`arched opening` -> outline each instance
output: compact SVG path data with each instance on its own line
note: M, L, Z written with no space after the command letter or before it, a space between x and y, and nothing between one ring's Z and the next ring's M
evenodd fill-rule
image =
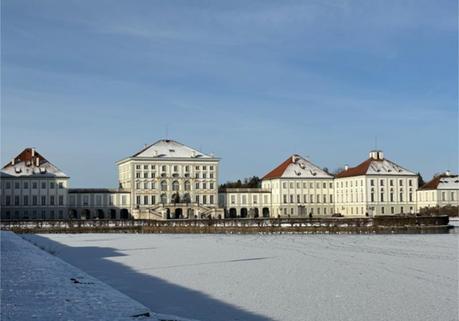
M190 208L188 208L187 211L187 218L193 218L194 216L194 210Z
M103 210L102 209L98 209L97 212L97 218L100 219L105 219L105 214Z
M242 218L246 218L248 216L248 212L247 208L242 208L240 212L240 217Z
M171 217L171 212L169 208L167 208L166 211L166 219L170 219Z
M190 191L191 189L191 185L189 181L185 181L184 185L184 189L187 191Z
M229 213L229 217L232 218L236 218L237 216L237 212L236 208L230 208Z
M84 209L81 216L82 219L91 219L91 213L89 209Z
M70 209L69 214L70 219L78 219L78 214L76 209Z
M178 203L180 203L180 198L178 193L173 193L175 194L172 194L171 198L171 202L175 204Z
M112 220L116 219L116 213L117 215L116 210L117 209L110 209L110 217Z
M129 211L126 209L124 208L120 210L120 217L121 219L125 219L125 220L129 219Z
M165 181L161 181L160 185L161 187L161 191L167 191L167 182Z
M182 201L185 203L191 203L191 198L189 193L185 193L187 194L184 194Z
M173 181L172 186L172 190L174 191L178 191L179 189L179 182L177 181Z
M167 204L167 195L165 194L161 194L160 199L161 204Z
M270 213L269 208L266 207L262 209L262 214L264 218L268 218L270 215Z
M258 218L259 216L259 209L258 208L254 208L254 218Z
M183 212L182 208L176 208L175 210L174 217L175 219L179 219L183 218Z

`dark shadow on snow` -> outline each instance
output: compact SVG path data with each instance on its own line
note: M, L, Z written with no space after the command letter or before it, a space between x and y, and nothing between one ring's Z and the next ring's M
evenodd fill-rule
M126 256L121 250L107 247L71 247L54 241L39 235L23 235L23 238L56 255L60 258L88 273L141 303L156 313L175 315L181 317L195 319L202 321L228 321L232 320L245 321L274 321L271 318L254 313L211 297L204 293L171 283L159 278L136 271L125 265L106 259L112 257ZM189 264L189 266L197 265L217 264L270 259L266 257ZM179 266L165 266L152 269L181 267Z

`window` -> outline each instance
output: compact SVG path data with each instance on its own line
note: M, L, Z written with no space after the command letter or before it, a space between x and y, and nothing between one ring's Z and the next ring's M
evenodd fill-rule
M140 205L141 203L141 197L140 196L136 196L136 205Z
M32 185L32 189L37 189L37 182L33 182Z
M202 183L203 189L207 189L207 183L205 182Z
M287 199L287 195L283 195L283 203L286 204L288 203Z
M195 184L195 188L197 191L200 187L200 186L199 182L196 182Z
M394 194L392 191L390 194L390 202L394 202Z
M155 195L152 195L151 198L151 203L152 205L156 204L156 199Z
M370 201L373 202L374 202L374 193L371 193L370 196Z
M310 195L310 203L314 203L314 200L313 195Z
M317 203L320 203L320 195L317 195Z
M187 191L191 190L191 185L189 181L185 181L184 185L184 189Z
M11 197L10 196L6 196L5 203L6 201L6 206L10 206L11 204Z
M451 192L451 201L455 201L455 193L453 192Z
M15 189L19 189L20 187L20 186L19 182L15 182Z
M149 198L146 194L144 197L144 203L142 204L147 205L149 204Z
M53 206L55 205L55 198L52 194L50 197L50 205Z
M28 206L28 197L26 194L23 199L23 204L24 206Z
M14 199L15 201L14 202L15 204L13 205L18 206L20 202L19 196L15 196Z
M165 181L161 181L161 191L167 191L168 187L167 189L167 182Z
M63 187L63 182L59 182L58 185L59 189L63 189L64 185Z
M136 178L141 178L141 173L139 172L136 173Z
M23 186L24 185L23 187L24 189L28 189L28 182L24 182Z
M59 195L58 201L60 206L63 206L64 204L64 196L63 195Z
M200 201L199 195L196 195L195 200L196 200L196 204L197 202L199 205Z
M413 202L413 193L409 193L409 201L412 202Z
M381 193L380 196L380 201L383 202L384 202L384 193Z
M334 195L330 194L329 199L330 199L330 203L333 203L333 196Z
M143 176L144 178L148 178L148 172L146 172L142 173L145 174Z
M302 195L297 195L297 203L301 203L301 201L300 196Z
M370 186L374 186L374 181L372 178L370 181Z
M386 208L382 207L381 210L381 214L384 214L384 209Z
M401 209L401 213L404 213L404 207L402 205Z
M122 205L126 205L127 203L127 199L126 195L122 195L121 200Z
M394 207L391 207L391 214L394 214L395 210L394 212Z
M140 165L136 165L136 169L140 169L141 168Z
M403 186L403 180L399 180L399 185L402 186Z
M178 166L176 165L173 166L173 171L176 172L178 172Z
M189 172L190 169L188 165L186 166L185 167L185 172Z
M50 189L54 189L55 185L54 182L50 182Z
M389 183L390 186L393 186L393 180L390 180Z
M209 204L214 204L214 197L215 196L211 195L209 197Z
M292 195L290 195L290 203L294 203L294 196Z
M213 189L214 189L214 183L210 183L209 185L211 186L208 188Z
M411 179L408 181L410 187L411 185L412 187L412 180Z
M41 196L41 205L44 206L46 205L46 196Z
M235 195L231 195L231 204L235 204Z
M399 201L402 202L403 202L403 193L400 193L400 196Z
M384 186L384 180L381 179L380 182L380 186Z
M166 204L167 202L167 198L166 194L161 194L160 199L161 199L161 203L163 204Z
M326 186L326 183L323 183L323 187L325 190Z
M11 188L11 184L8 180L8 182L6 182L6 189L10 189Z
M442 192L442 201L446 201L446 193L444 192Z
M149 185L149 183L148 182L144 182L144 189L148 189Z

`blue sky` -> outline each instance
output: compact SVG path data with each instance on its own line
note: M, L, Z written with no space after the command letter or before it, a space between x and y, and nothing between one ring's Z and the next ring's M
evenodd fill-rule
M72 187L116 187L117 175L114 162L165 136L168 127L168 137L222 157L221 181L254 175L261 176L293 153L302 154L321 166L335 169L345 164L354 165L366 159L368 151L375 147L375 137L388 158L407 168L421 172L425 178L445 169L458 170L458 61L457 24L458 6L456 0L415 0L213 1L99 1L3 0L1 4L2 44L1 157L3 164L27 146L34 146L71 177Z

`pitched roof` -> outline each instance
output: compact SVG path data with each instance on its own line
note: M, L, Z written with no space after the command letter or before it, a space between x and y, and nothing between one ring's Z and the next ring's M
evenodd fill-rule
M20 177L29 176L52 177L58 177L67 178L68 176L60 170L54 165L45 158L33 148L25 148L20 154L15 157L1 169L1 177Z
M327 173L316 165L296 154L290 157L270 172L263 177L264 180L270 179L283 178L333 178L333 176Z
M169 158L181 158L214 159L214 156L205 154L197 150L176 141L167 139L165 140L160 140L144 148L138 152L131 156L134 157L146 157Z
M337 178L341 178L365 175L417 175L417 174L402 167L391 161L387 159L379 159L369 158L355 167L352 167L342 171L334 176Z
M419 190L426 190L447 189L459 189L459 176L457 175L450 175L443 174L435 176L434 175L433 179L428 182L419 188Z

